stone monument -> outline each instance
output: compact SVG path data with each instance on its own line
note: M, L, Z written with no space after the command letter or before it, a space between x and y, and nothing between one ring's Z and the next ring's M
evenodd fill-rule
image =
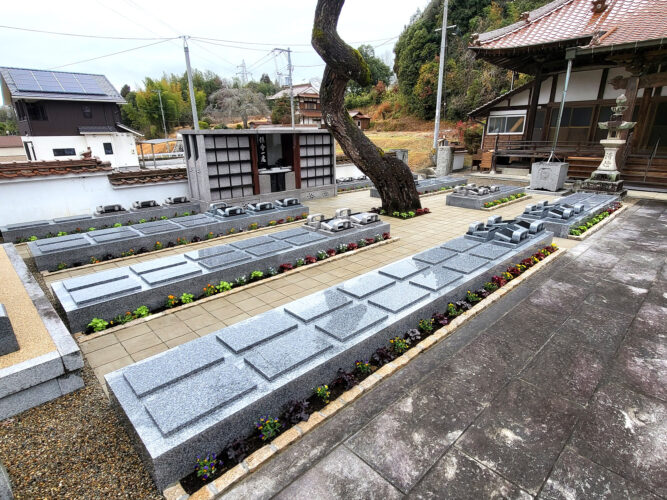
M530 189L541 189L555 192L563 188L567 175L569 163L561 162L556 162L544 161L542 162L536 162L532 164Z
M628 107L626 104L627 98L623 94L617 98L615 107L612 107L612 115L609 121L598 123L599 128L603 130L608 130L608 134L607 138L600 141L604 148L605 154L601 163L596 170L592 173L591 177L582 183L582 190L624 195L625 191L623 188L623 182L620 178L620 173L617 169L616 160L617 150L626 143L626 140L620 138L620 133L625 130L630 130L635 126L636 122L626 122L621 119L624 112Z

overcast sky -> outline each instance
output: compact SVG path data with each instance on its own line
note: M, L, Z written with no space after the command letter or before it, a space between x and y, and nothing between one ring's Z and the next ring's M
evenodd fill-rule
M238 67L244 59L255 80L265 71L275 80L276 69L274 57L264 57L274 47L293 48L294 82L298 83L321 77L324 65L309 44L316 1L222 0L116 0L112 2L101 0L72 1L32 0L29 10L19 2L7 2L0 18L0 25L32 29L103 36L148 38L189 36L244 42L265 43L270 45L248 45L243 48L215 45L197 40L190 41L191 61L193 68L213 71L224 77L231 78L239 71ZM136 90L145 76L159 77L164 73L182 73L185 67L181 39L174 40L112 56L86 62L82 61L152 43L157 40L107 40L50 35L0 28L0 66L7 66L105 74L118 90L126 83ZM386 40L398 36L413 13L427 4L429 0L348 0L344 6L338 27L342 38L356 46L365 41L377 47L376 54L390 61L395 40ZM277 59L284 72L287 64L285 57ZM211 42L230 45L235 43Z

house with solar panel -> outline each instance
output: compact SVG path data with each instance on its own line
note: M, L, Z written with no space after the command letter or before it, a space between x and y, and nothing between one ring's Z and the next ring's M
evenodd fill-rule
M70 160L80 158L82 154L91 154L115 168L139 166L135 137L142 135L121 123L120 105L126 104L123 98L104 75L0 67L0 86L4 102L12 105L16 113L19 131L28 160L37 161Z
M598 122L609 121L617 97L626 94L628 107L622 120L638 122L624 148L617 156L617 163L625 184L667 187L667 1L637 0L555 0L533 11L523 13L517 23L492 31L473 36L470 49L476 57L508 70L534 76L531 81L502 95L471 112L470 117L485 124L479 160L483 169L495 168L502 173L527 173L531 163L549 158L553 149L557 158L569 163L568 177L586 180L601 162L604 152L599 141L607 136L607 131L599 129Z

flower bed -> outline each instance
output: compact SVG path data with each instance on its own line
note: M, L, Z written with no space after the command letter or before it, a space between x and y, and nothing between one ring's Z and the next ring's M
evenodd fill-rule
M516 193L506 197L484 203L483 207L488 209L489 208L493 208L502 205L508 204L514 201L527 196L526 193Z
M181 480L180 484L187 493L191 494L235 467L257 450L295 425L303 426L304 422L310 423L310 415L325 409L331 400L335 403L342 394L349 394L358 385L363 384L364 380L378 372L384 375L382 367L399 358L413 346L417 346L442 327L449 325L458 317L558 250L555 245L550 245L518 263L508 267L506 271L498 275L491 276L482 289L467 292L459 301L449 303L446 310L433 314L431 318L421 319L415 327L391 339L388 345L377 349L369 360L358 360L349 372L339 368L336 378L328 384L313 388L313 394L305 400L287 402L281 415L265 415L253 422L248 422L248 429L255 428L254 432L250 430L246 437L240 437L217 455L212 453L203 458L199 457L192 473ZM294 436L284 439L288 443L294 440ZM326 414L334 413L334 409ZM211 467L211 459L215 462ZM284 444L275 447L282 448Z
M144 305L137 308L134 312L128 311L111 319L93 318L87 326L83 333L88 334L99 332L141 318L176 307L183 304L187 304L252 283L304 266L316 263L334 256L376 244L391 238L390 233L383 233L382 235L378 234L374 237L339 245L335 248L317 251L316 256L310 255L297 259L294 263L288 262L281 264L277 269L271 268L264 271L256 270L247 275L240 276L231 282L222 281L217 284L208 283L199 294L189 293L184 293L179 296L168 295L163 306L152 310Z
M108 253L102 256L92 256L88 262L78 262L69 266L64 262L57 265L55 271L61 271L70 268L77 268L86 265L99 263L137 255L159 251L168 248L172 248L176 246L189 244L229 236L243 232L248 232L260 229L259 225L255 222L248 225L245 230L239 230L235 228L230 228L226 234L209 232L201 236L195 236L189 242L186 238L179 237L174 241L158 241L151 247L130 248L117 254ZM304 214L293 217L289 216L283 219L269 221L264 228L273 227L303 220L308 216L305 212ZM54 236L63 236L68 233L60 234ZM150 222L145 220L142 222Z
M594 226L598 224L607 218L612 214L622 208L622 202L615 202L609 207L605 210L592 217L582 224L576 227L569 230L569 235L573 236L578 237L582 235Z
M401 219L407 219L431 213L429 208L421 208L414 211L402 212L394 211L396 212L388 213L380 207L374 207L369 210L370 212L385 216L393 217Z

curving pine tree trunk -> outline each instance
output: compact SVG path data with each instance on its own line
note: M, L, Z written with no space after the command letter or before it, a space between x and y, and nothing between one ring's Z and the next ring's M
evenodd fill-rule
M337 34L337 23L345 0L318 0L312 34L312 45L326 63L320 94L324 122L345 153L374 184L380 195L383 208L390 213L394 211L404 212L421 208L419 196L409 167L399 159L386 156L383 151L372 143L356 125L344 108L344 97L348 81L352 79L364 87L369 85L371 77L368 66L359 52L345 43Z

